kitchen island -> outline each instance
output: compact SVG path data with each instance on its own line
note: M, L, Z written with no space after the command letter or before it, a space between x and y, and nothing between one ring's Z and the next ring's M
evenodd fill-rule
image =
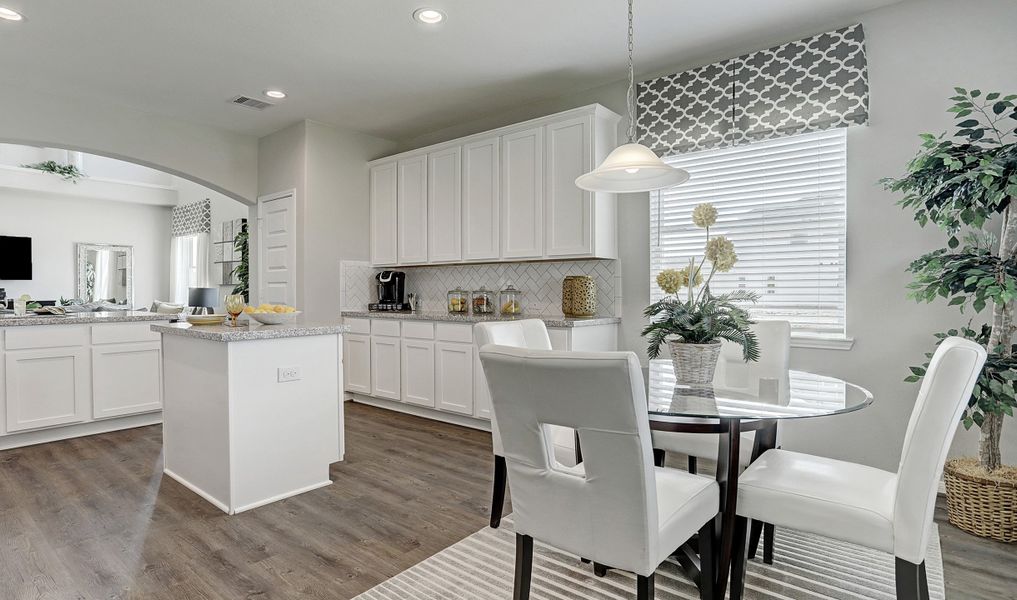
M343 426L341 350L344 326L334 323L302 323L267 326L194 326L182 323L152 325L152 331L162 335L164 386L163 432L164 472L226 513L234 514L330 484L329 465L343 459Z

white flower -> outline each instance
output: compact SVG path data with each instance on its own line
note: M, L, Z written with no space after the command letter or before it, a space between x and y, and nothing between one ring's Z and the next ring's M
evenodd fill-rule
M696 206L693 211L692 216L693 223L700 228L707 228L715 224L718 214L716 209L711 203L703 203Z
M738 260L734 244L724 236L718 236L708 240L704 254L707 260L711 262L715 270L719 272L726 272L731 270Z

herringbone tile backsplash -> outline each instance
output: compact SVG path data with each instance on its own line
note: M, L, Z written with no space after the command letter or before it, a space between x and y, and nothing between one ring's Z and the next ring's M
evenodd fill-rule
M496 292L510 283L523 292L523 313L548 317L561 316L562 279L568 275L590 275L596 280L598 296L598 314L605 316L618 316L621 308L621 275L617 260L584 260L577 261L412 267L402 268L406 273L406 291L418 294L421 298L423 311L446 311L446 295L448 291L460 287L468 291L476 290L481 286ZM341 270L342 310L365 310L367 304L376 300L374 276L382 269L371 267L367 262L343 261Z

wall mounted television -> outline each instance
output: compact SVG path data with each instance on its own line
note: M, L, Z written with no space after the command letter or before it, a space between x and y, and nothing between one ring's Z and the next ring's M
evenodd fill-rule
M32 280L32 242L30 237L0 236L0 280Z

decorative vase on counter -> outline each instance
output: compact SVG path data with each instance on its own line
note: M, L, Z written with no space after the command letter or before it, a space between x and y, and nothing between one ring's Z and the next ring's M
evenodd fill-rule
M686 343L676 340L668 340L667 344L671 353L674 372L678 382L694 384L710 384L713 380L721 349L721 341L705 344L694 344Z
M597 310L597 293L596 282L592 277L585 275L571 275L564 278L562 286L562 311L565 316L572 317L590 317L595 315Z

